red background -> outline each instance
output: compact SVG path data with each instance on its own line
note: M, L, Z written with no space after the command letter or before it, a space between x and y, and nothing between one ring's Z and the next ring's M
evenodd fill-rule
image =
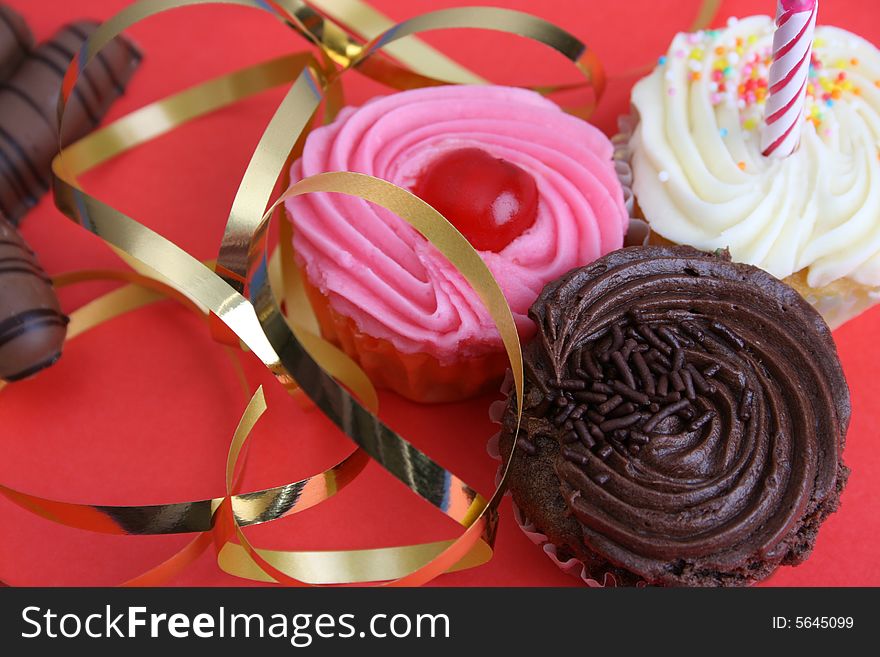
M160 503L222 495L225 452L245 402L223 354L198 321L168 301L117 319L70 343L60 364L33 380L11 386L0 394L0 481L19 490L66 501L111 504ZM85 186L99 197L161 232L200 258L214 257L238 180L282 92L273 91L196 122L124 156L84 178ZM812 558L799 568L783 568L767 582L771 585L880 585L878 564L880 445L876 444L880 407L875 399L880 351L873 340L880 329L880 309L875 309L835 333L852 392L854 413L845 456L853 471L840 511L824 525ZM303 41L265 13L233 7L201 7L165 14L131 30L147 56L126 97L113 108L112 119L201 80L305 46ZM122 537L99 535L47 523L0 498L0 578L14 585L103 585L121 582L157 564L190 539L186 536ZM448 538L461 530L372 464L354 485L325 504L288 519L248 530L257 546L283 549L362 548ZM581 0L481 2L536 13L567 28L597 51L613 80L594 120L611 135L635 78L625 72L649 63L664 51L674 33L689 26L700 0L610 2ZM347 443L318 412L304 412L253 362L247 364L252 380L265 383L270 409L255 431L246 486L250 490L293 481L321 468L346 452ZM485 414L491 397L455 406L420 407L383 393L380 413L389 423L483 493L491 492L496 464L486 456L485 441L494 431ZM547 83L574 79L561 58L513 37L471 31L429 34L428 41L494 81L505 83ZM495 559L480 568L439 578L438 585L575 585L517 530L505 500ZM63 217L47 197L25 222L24 233L51 273L121 264L101 242ZM126 5L126 0L9 0L27 18L38 39L46 39L64 23L80 17L106 19ZM880 3L839 0L823 3L821 19L880 41ZM218 571L211 550L172 583L179 585L236 585L244 582ZM421 2L374 0L374 6L398 20L428 9L466 5L465 0ZM716 23L722 25L728 16L773 12L774 0L726 0ZM95 283L61 291L65 309L71 311L109 286ZM350 73L346 80L349 103L359 103L379 89Z

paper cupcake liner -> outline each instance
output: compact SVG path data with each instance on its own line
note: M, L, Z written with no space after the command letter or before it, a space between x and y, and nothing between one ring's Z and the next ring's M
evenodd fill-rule
M625 237L624 246L642 246L647 244L650 238L650 227L639 212L632 187L633 181L633 172L631 164L631 153L628 142L633 131L621 129L622 124L619 125L620 132L611 139L614 147L613 159L616 172L623 188L625 207L630 218L629 228Z
M512 502L514 518L518 526L530 541L540 548L555 565L565 573L582 581L586 586L594 588L617 587L615 576L610 573L605 573L601 582L590 574L583 562L573 557L563 561L559 556L561 550L528 519L516 503ZM492 458L500 462L501 457L498 445L500 434L495 433L487 443L487 451ZM499 466L496 478L496 485L500 480L502 466Z
M506 354L503 350L465 358L449 363L441 363L436 357L423 353L408 354L398 351L391 342L368 335L360 331L353 320L332 308L328 298L310 283L305 273L301 272L304 286L324 337L339 346L352 358L356 360L375 385L395 392L406 398L419 403L440 403L460 401L489 392L497 387L497 382L509 366Z
M807 283L807 270L801 270L781 280L794 289L821 314L831 329L835 329L880 302L880 287L872 287L859 284L849 279L839 279L828 285L818 288L810 287ZM675 243L651 231L650 225L639 207L632 191L633 173L631 162L632 158L632 150L629 145L630 139L640 121L634 109L632 113L618 118L618 134L611 139L615 147L614 158L622 183L628 171L627 183L625 187L629 194L627 198L627 208L633 218L630 225L644 232L644 244L671 245Z
M575 557L561 558L565 551L551 541L532 521L528 519L523 511L511 499L514 519L521 530L531 542L542 549L544 553L561 571L579 580L589 587L594 588L617 587L618 583L614 574L610 572L600 573L591 573L583 562ZM507 398L512 387L512 378L508 370L500 390L506 399L494 401L489 407L489 417L492 422L500 424L507 404ZM499 462L495 484L500 483L503 465L500 449L500 433L496 433L487 441L487 452L491 458ZM644 582L638 582L637 587L647 586ZM509 490L505 495L510 495Z

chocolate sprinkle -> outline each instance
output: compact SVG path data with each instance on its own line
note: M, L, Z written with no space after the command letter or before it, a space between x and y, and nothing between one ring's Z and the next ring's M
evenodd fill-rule
M614 409L618 406L623 403L623 399L620 395L616 395L596 408L597 412L601 415L605 415L609 412Z
M633 413L623 417L608 420L599 425L601 431L606 432L629 427L643 419L641 413Z
M690 375L693 384L701 394L714 394L716 390L715 386L707 381L704 377L694 365L688 362L686 368Z
M575 400L590 403L600 404L608 400L608 396L604 394L592 392L577 392L572 395Z
M593 410L589 409L586 414L589 419L593 422L598 425L605 420L604 416Z
M617 352L621 347L624 341L624 337L623 332L619 324L612 324L612 333L613 339L609 351L612 352Z
M617 369L619 374L630 388L635 388L636 384L632 373L626 361L620 352L616 352L611 355L611 359Z
M649 443L649 438L646 434L639 432L633 429L630 433L630 441L636 444L641 445L645 445Z
M657 394L664 398L668 394L669 390L669 376L664 373L660 378L658 382L657 389Z
M637 408L635 404L631 402L625 402L619 406L612 411L609 415L615 418L624 416L633 413Z
M654 428L664 419L674 414L678 411L688 406L689 402L686 400L681 400L671 404L660 410L649 418L642 426L643 430L647 432L653 431Z
M635 385L631 386L618 381L612 381L612 387L618 394L639 404L649 404L649 396L646 394L635 390Z
M690 400L696 400L696 393L691 373L688 369L684 369L679 372L684 383L686 396Z
M635 328L635 332L642 337L651 345L660 351L667 352L671 349L656 336L649 326L645 325L640 325Z
M685 384L680 374L679 370L673 370L670 374L670 380L672 384L673 388L676 392L681 392L685 390Z
M568 418L573 421L581 418L588 407L583 404L576 406Z
M685 359L683 349L676 347L673 353L672 365L672 369L675 371L681 370L684 365Z
M557 426L563 425L569 417L574 411L576 407L574 404L569 404L564 406L560 412L553 418L553 424Z
M589 462L589 458L583 453L566 447L562 449L562 453L565 459L577 464L581 465L585 465Z
M647 395L654 395L656 392L656 379L648 366L644 358L640 352L636 352L633 356L633 361Z
M593 355L590 351L585 350L582 352L581 365L590 378L597 379L601 377L601 372L594 360Z
M562 440L563 443L569 443L576 442L579 437L576 431L568 431L563 435Z
M668 326L661 326L656 332L662 337L675 349L680 350L680 343L672 331Z

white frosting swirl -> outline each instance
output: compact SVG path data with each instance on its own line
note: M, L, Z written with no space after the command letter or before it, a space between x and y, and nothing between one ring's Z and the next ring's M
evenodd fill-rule
M761 155L760 134L764 103L743 98L743 84L753 77L747 63L758 57L754 78L766 78L765 62L771 48L774 24L770 17L758 16L731 22L725 30L694 34L679 34L654 72L636 85L631 101L641 120L630 141L636 199L654 231L669 240L707 250L728 247L734 259L759 266L781 279L806 268L808 285L818 288L845 277L865 286L880 286L880 85L880 51L865 40L839 28L817 27L814 54L819 63L811 78L812 90L799 149L785 159L767 158ZM726 89L718 90L718 59L727 61Z

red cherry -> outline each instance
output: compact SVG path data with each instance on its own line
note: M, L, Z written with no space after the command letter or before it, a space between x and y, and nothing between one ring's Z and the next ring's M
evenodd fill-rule
M538 192L533 176L514 164L495 157L478 148L469 147L448 152L430 163L417 182L414 193L438 210L464 235L476 250L498 252L534 224L537 216Z

